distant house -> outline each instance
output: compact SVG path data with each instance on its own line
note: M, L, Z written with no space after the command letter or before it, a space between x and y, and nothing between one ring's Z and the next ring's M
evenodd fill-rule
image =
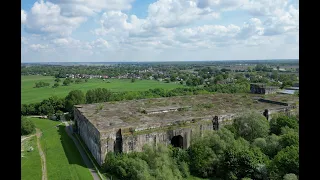
M250 85L250 89L251 93L258 94L272 94L276 93L279 89L278 87L272 86L266 86L266 84L260 83L251 83Z

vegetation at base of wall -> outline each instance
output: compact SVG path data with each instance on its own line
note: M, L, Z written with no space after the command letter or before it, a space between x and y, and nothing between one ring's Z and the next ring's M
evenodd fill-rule
M186 150L170 146L166 147L161 144L154 146L145 145L142 152L134 152L126 154L122 154L108 153L103 168L106 172L120 179L187 179L192 176L202 178L231 180L242 179L252 179L261 180L268 179L273 180L292 179L298 179L299 175L299 136L297 128L291 128L283 124L279 124L282 130L280 134L276 135L271 133L270 125L261 125L258 123L262 120L268 123L267 119L260 119L259 114L249 114L238 118L252 130L251 132L244 128L237 125L226 125L217 131L205 131L202 136L198 134L194 134L190 147ZM255 134L255 130L264 132L261 135ZM297 121L296 117L288 116L288 118ZM277 119L282 118L286 115L275 117Z

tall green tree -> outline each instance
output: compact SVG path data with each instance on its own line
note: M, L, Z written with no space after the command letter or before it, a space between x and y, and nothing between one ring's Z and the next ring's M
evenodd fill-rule
M299 175L299 147L295 146L288 146L280 151L274 158L270 164L269 167L269 173L270 179L279 180L281 180L283 176L289 173L293 173L297 175Z
M26 135L30 134L35 131L35 126L33 122L31 120L24 117L21 117L21 135Z
M281 128L286 127L286 126L293 129L298 129L298 120L293 116L287 116L283 114L279 114L278 116L271 119L270 122L270 133L277 134L275 135L280 135L281 131Z
M267 136L269 132L269 123L266 118L262 115L258 113L254 112L246 112L248 113L244 113L240 116L234 119L234 126L236 130L236 134L251 142L255 139L260 137L263 138Z
M72 115L73 113L73 106L79 104L84 104L85 102L85 97L84 93L80 90L72 90L74 91L70 91L68 95L66 96L65 101L65 107Z

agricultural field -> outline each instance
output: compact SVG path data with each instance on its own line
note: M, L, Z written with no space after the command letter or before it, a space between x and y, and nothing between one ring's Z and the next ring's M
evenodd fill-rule
M176 83L166 83L153 80L136 80L133 84L130 79L108 79L104 81L101 79L89 79L88 82L85 82L77 84L73 83L68 86L62 86L63 79L61 79L60 86L56 88L52 88L55 78L51 76L21 76L21 103L24 104L39 102L54 95L61 97L65 97L70 91L75 90L81 90L84 92L91 89L98 88L106 88L110 90L115 92L126 91L142 91L155 88L173 89L178 87L182 87L183 85ZM41 81L51 84L48 87L34 88L36 82L40 82Z
M61 125L59 121L54 121L46 119L32 118L30 119L35 123L36 127L42 131L42 136L40 140L41 145L46 157L47 169L47 175L48 179L52 180L59 179L79 179L88 180L93 179L92 176L83 161L74 143L65 130L65 125ZM40 174L41 172L41 168L40 157L38 161L39 162ZM41 174L39 178L41 180Z
M21 179L24 180L40 180L42 175L41 166L41 162L39 152L37 146L37 141L36 136L33 136L32 138L24 140L22 147L23 151L21 152L23 156L21 159ZM31 147L33 148L33 151L28 152L27 150Z

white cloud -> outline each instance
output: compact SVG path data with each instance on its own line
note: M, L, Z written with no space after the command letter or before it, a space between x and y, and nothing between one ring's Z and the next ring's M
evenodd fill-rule
M252 18L248 21L250 22L245 22L239 33L237 37L241 39L246 39L251 37L255 35L262 35L264 32L264 27L263 29L262 24L260 20L261 19L253 18Z
M131 9L131 3L135 0L62 0L64 1L58 0L49 0L52 2L59 5L61 8L61 14L65 16L69 16L73 17L78 16L90 16L97 13L101 12L103 10L127 10Z
M21 10L21 24L24 24L26 21L27 15L25 11L23 10Z
M215 59L219 58L236 59L242 59L262 56L274 58L289 57L295 56L297 53L289 51L298 50L299 36L299 10L297 5L287 0L262 1L244 0L159 0L149 5L145 17L138 17L127 10L131 8L132 0L94 0L90 1L80 0L51 0L50 2L37 1L28 13L21 9L21 24L30 35L21 37L21 42L25 58L40 54L44 58L51 58L73 60L87 59L98 60L109 58L113 61L123 59L148 60L148 58L155 60L170 59L174 60L193 59ZM87 26L84 31L71 34L91 15L99 15L100 29L89 23L84 25L90 25L91 29ZM242 18L229 19L226 23L224 18L230 17L229 12L234 10L238 15L247 12L248 19L243 22L238 20ZM79 37L80 33L85 37ZM31 56L25 56L29 52Z
M278 11L285 8L288 4L288 0L246 0L243 4L242 9L246 10L250 13L255 16L271 16L275 14Z
M215 19L219 17L219 13L214 11L209 8L200 9L195 1L175 0L159 0L149 5L148 10L147 25L153 27L161 27L170 28L187 25L197 20L204 19L204 18Z
M25 37L21 37L21 44L28 44L28 42L26 38Z
M42 44L32 44L28 47L31 47L29 48L35 51L44 50L42 49L47 49L48 47L47 43L46 45Z
M233 10L237 8L239 8L244 5L247 1L245 0L196 0L196 3L198 7L203 9L204 8L210 8L214 10L224 11L227 10Z
M105 40L101 38L100 38L96 40L91 43L92 45L92 47L97 48L99 48L104 49L109 48L109 43Z
M76 29L82 22L86 21L86 18L82 17L65 17L60 14L61 11L59 6L49 2L45 2L41 1L40 2L36 2L28 13L27 16L25 23L25 30L30 33L36 34L40 34L47 33L53 35L58 35L63 36L70 35L74 29Z
M265 27L265 31L264 35L268 36L271 35L277 35L289 32L298 32L299 28L299 13L298 9L294 8L293 6L289 6L289 11L280 10L276 11L275 16L268 19L264 22Z

